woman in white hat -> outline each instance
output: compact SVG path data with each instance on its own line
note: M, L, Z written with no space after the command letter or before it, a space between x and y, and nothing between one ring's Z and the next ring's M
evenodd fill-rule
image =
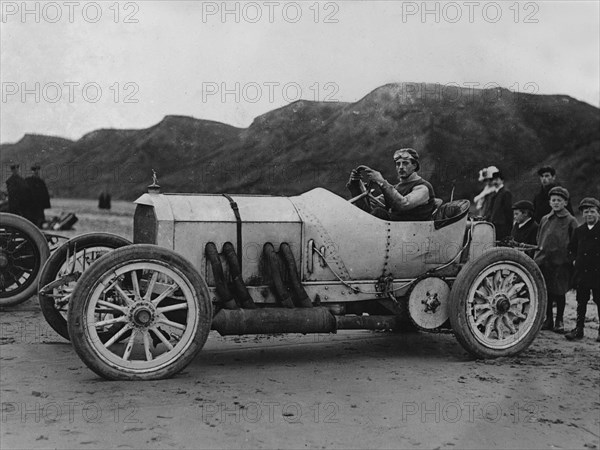
M494 166L490 166L479 171L479 177L478 181L484 183L484 187L480 194L477 195L474 199L475 204L478 211L480 215L485 217L491 202L491 199L496 190L492 183L492 174L500 171Z

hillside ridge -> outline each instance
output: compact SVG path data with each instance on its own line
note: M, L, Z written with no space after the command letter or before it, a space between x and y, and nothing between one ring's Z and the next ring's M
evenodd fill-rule
M600 195L600 109L565 95L537 95L512 92L505 88L479 89L420 83L389 83L375 89L354 103L299 100L257 116L246 129L219 122L173 114L166 115L159 123L143 129L100 129L91 131L75 141L53 136L26 134L17 143L0 144L0 160L4 166L1 190L9 173L6 167L10 162L21 162L23 176L32 162L39 162L53 196L95 199L101 190L109 189L115 199L133 200L145 191L154 168L165 192L244 193L295 195L318 186L346 196L345 185L350 169L365 164L381 171L390 182L397 181L390 153L399 146L411 146L420 153L423 176L432 182L438 196L448 200L453 188L455 197L472 198L480 189L476 173L483 167L496 164L506 175L506 183L516 198L530 198L539 187L536 171L542 164L554 165L563 184L568 187L576 204L582 196Z

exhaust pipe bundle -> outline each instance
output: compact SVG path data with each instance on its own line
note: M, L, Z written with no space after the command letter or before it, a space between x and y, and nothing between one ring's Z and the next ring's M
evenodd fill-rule
M271 287L281 305L286 308L312 308L312 303L301 283L294 257L289 244L285 243L281 244L277 253L271 243L266 243L263 248L263 254L265 262L265 269L271 278ZM223 267L215 243L209 242L205 247L206 257L212 269L220 304L224 309L233 310L241 308L246 309L255 309L256 305L243 282L239 260L232 243L226 242L223 246L222 252L228 265L232 281L228 284L225 279ZM289 280L289 286L286 285L284 280Z

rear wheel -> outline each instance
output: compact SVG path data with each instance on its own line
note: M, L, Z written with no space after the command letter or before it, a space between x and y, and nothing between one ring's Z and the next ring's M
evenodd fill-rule
M516 250L508 248L494 248L466 264L457 277L450 294L450 319L452 327L458 340L468 352L479 358L491 358L516 355L528 347L533 341L540 329L545 315L547 296L545 285L541 272L533 260Z
M49 256L49 248L45 237L35 225L22 217L6 213L0 213L0 307L9 306L18 304L28 299L37 292L37 282L39 278L42 266Z
M150 380L170 377L187 366L204 344L210 330L212 319L212 305L205 281L187 260L169 250L152 245L140 244L120 248L100 258L82 276L76 285L68 315L68 328L75 351L89 368L107 379L130 380Z
M38 298L43 315L50 326L62 337L69 340L67 321L67 315L69 304L75 285L81 274L89 268L91 264L105 254L115 249L132 244L128 240L117 235L106 233L88 233L71 239L54 251L43 267L38 284L39 290Z

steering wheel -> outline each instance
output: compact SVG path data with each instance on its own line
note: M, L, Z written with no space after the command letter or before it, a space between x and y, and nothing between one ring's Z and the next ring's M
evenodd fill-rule
M361 178L359 185L361 192L362 193L348 200L353 204L362 199L366 197L369 203L379 207L386 208L385 204L378 199L373 193L374 189L373 181L368 181L366 185ZM360 176L364 170L369 168L367 166L361 165L354 169Z

